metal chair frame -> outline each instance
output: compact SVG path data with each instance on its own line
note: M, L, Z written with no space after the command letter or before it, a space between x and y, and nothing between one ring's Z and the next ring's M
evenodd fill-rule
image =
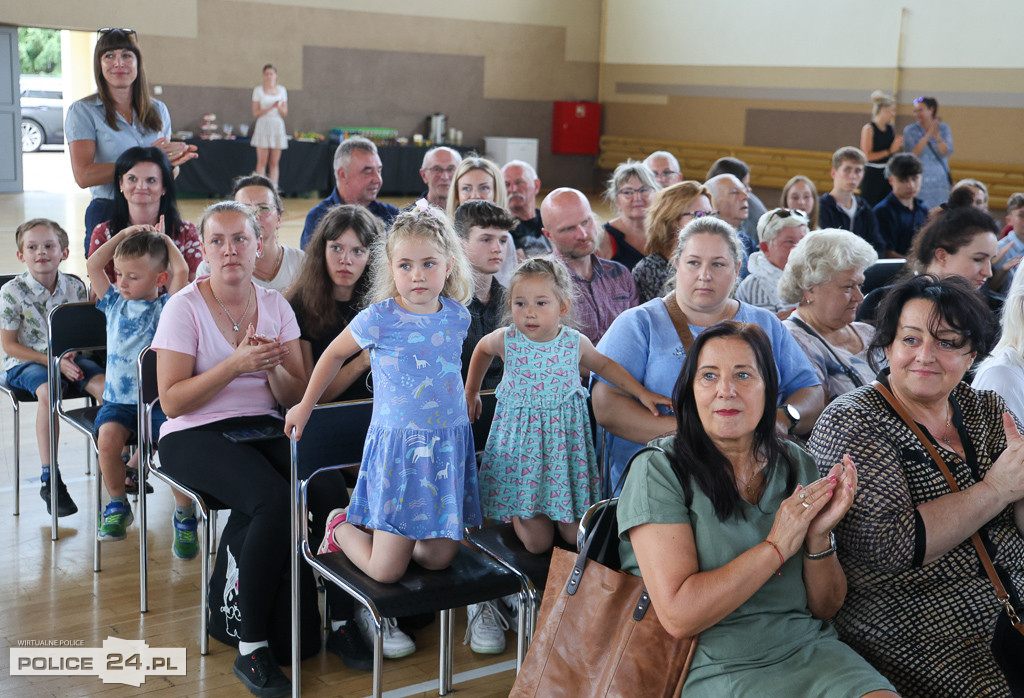
M106 317L92 302L62 304L50 310L47 321L49 337L47 351L48 391L51 408L49 418L50 451L49 455L53 478L57 473L58 461L57 424L60 419L86 436L88 441L87 458L91 461L96 450L96 441L93 431L93 422L98 408L93 404L87 407L69 410L64 407L60 386L60 362L64 355L71 351L100 351L106 349ZM58 514L57 509L58 487L51 487L51 540L58 540ZM100 571L100 545L96 536L97 522L95 516L92 526L94 542L94 571ZM99 503L102 489L101 475L97 470L95 498Z
M216 509L211 509L201 495L167 474L158 467L154 458L156 451L152 436L152 413L159 399L156 377L156 352L147 346L138 357L139 412L138 435L140 493L144 493L148 475L152 474L160 480L190 497L196 505L197 516L201 530L200 541L201 577L200 626L200 655L209 654L209 588L211 573L211 558L215 551L213 532L216 526ZM140 565L140 612L148 613L148 548L146 496L140 496L139 503Z
M310 482L317 473L349 467L361 463L364 437L371 418L372 401L355 401L327 404L316 407L304 432L304 439L321 438L331 446L319 445L318 453L330 451L332 464L308 463L316 457L300 458L301 441L291 439L292 537L295 547L291 565L292 585L292 674L293 696L301 695L299 568L303 560L326 580L336 584L370 612L375 627L373 678L373 697L382 696L383 660L382 616L373 597L360 589L358 585L340 574L311 550L305 524L308 519L307 493ZM477 601L458 599L456 588L450 598L443 601L440 609L440 650L439 695L445 695L451 691L453 670L453 609ZM489 566L496 575L507 575L509 585L507 593L513 593L518 586L519 604L519 630L521 637L526 634L525 605L526 599L518 578L504 566L469 546L461 546L456 558L468 560L471 564ZM317 419L325 419L329 416L339 428L318 433ZM302 461L305 478L300 478L300 460ZM416 572L406 572L407 578ZM517 667L522 658L517 656Z

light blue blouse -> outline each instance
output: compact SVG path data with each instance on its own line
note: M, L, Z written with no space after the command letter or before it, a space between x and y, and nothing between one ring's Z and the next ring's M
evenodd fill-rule
M626 310L616 318L597 346L598 351L617 362L650 391L671 397L685 358L685 352L662 298L656 298L639 306ZM771 343L779 375L779 398L782 402L799 389L820 384L816 372L805 354L774 313L740 302L740 307L733 321L758 324L766 331ZM611 486L615 485L626 463L643 445L607 434L607 446L611 460ZM690 324L690 330L695 338L706 328Z
M134 124L129 124L120 113L116 115L118 130L112 129L106 122L106 113L102 102L98 95L93 95L74 102L68 109L65 125L65 138L68 143L78 140L93 140L96 144L95 163L113 163L128 148L136 146L148 146L161 137L171 137L171 119L166 106L158 100L153 100L153 104L162 121L162 130L152 131L144 127L138 118L133 119ZM113 181L109 183L90 187L92 198L114 199L116 189Z

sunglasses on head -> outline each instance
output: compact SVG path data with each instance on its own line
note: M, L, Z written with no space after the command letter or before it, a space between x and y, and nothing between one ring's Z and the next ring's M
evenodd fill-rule
M779 208L774 210L771 218L777 217L783 219L790 217L798 217L806 220L809 217L805 211L798 209Z
M135 30L128 28L118 28L109 27L105 28L97 29L97 35L102 36L112 32L117 32L122 33L131 37L137 40L137 34Z

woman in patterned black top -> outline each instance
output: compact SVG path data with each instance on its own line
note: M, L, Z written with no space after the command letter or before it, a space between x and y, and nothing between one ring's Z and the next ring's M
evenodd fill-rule
M836 529L839 554L848 578L849 592L834 624L842 637L894 683L903 696L1011 696L1011 682L995 659L991 647L1001 608L969 537L978 530L996 564L1005 574L1006 585L1017 606L1024 586L1024 440L1001 398L991 391L976 391L961 380L977 353L988 350L993 327L983 300L963 279L923 275L898 284L882 304L872 349L883 349L890 366L880 377L941 452L962 491L953 493L929 453L873 386L865 386L837 398L820 416L808 445L820 469L827 470L841 455L850 454L858 467L860 486L852 509Z

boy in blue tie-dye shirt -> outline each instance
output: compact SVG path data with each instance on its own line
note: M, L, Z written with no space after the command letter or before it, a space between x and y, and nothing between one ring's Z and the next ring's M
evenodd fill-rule
M141 225L128 227L115 235L94 252L86 262L93 293L98 299L96 307L105 313L107 320L107 374L102 405L95 421L100 469L110 501L104 511L96 536L103 541L124 539L133 517L126 495L126 467L121 455L127 442L137 430L139 388L137 378L137 360L141 351L150 344L156 330L161 312L169 296L188 283L188 266L170 237L159 231L158 227ZM157 408L153 415L154 441L165 418ZM103 271L113 257L116 283L112 285ZM160 293L165 286L168 293Z

